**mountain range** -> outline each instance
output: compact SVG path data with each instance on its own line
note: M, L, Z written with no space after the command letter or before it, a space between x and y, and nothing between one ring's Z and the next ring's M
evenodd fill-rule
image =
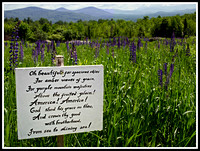
M62 21L71 22L69 21L75 22L81 19L82 21L87 20L109 19L113 18L114 19L121 19L128 20L137 21L138 18L143 18L144 16L155 17L159 16L160 15L161 17L166 16L173 16L179 14L179 15L183 15L187 13L193 13L197 10L195 9L187 9L181 10L181 8L177 9L177 10L169 11L166 9L155 9L149 8L144 6L143 8L134 10L128 10L108 9L101 9L94 7L87 7L80 9L74 10L70 10L62 7L54 10L39 8L41 7L28 7L19 9L11 10L4 11L4 18L9 18L13 17L14 18L18 17L21 21L22 19L30 17L33 21L38 20L41 18L45 18L54 23L61 20Z

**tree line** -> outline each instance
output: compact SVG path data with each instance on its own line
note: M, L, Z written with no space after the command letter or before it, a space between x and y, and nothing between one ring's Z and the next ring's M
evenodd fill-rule
M174 31L176 37L181 37L196 36L196 11L195 13L189 14L164 17L159 16L155 18L156 17L149 18L149 16L144 16L143 18L139 18L136 22L132 21L126 21L122 19L115 20L111 19L100 19L97 21L93 20L87 21L82 21L81 19L76 22L67 22L59 21L53 24L52 22L44 18L40 18L38 21L34 21L29 17L22 20L19 26L19 35L20 39L27 41L34 42L38 40L46 40L46 39L58 41L77 40L83 40L87 38L91 39L102 38L107 38L118 37L122 36L130 38L137 37L170 37ZM4 18L4 36L11 37L14 28L16 24L19 20L18 18Z

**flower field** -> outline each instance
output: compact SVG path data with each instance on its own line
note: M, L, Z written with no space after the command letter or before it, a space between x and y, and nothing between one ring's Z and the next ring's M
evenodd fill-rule
M22 140L18 140L17 131L17 116L16 101L15 78L14 68L21 67L34 67L55 66L55 55L64 55L64 66L77 65L93 65L102 64L104 67L104 87L103 122L103 130L81 133L64 135L64 147L196 147L196 47L196 37L183 38L176 38L174 34L171 38L135 38L129 39L126 37L116 37L108 39L87 39L84 41L65 42L53 41L49 43L40 40L34 43L20 41L13 36L11 41L4 41L4 124L4 146L9 147L57 147L57 136Z

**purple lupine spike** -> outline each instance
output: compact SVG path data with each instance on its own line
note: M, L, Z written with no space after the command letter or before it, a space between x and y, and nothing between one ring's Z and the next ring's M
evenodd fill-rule
M167 91L168 87L169 81L169 76L168 76L165 83L165 88Z
M72 63L77 65L77 53L75 45L75 43L73 43L72 48L71 54L71 58L75 61Z
M167 63L164 63L164 74L167 75Z
M135 64L136 62L136 46L134 45L134 41L130 46L130 60L132 60Z
M95 48L95 57L97 58L99 55L99 50L100 44L96 43Z
M57 47L61 46L60 45L60 41L58 40L56 44Z
M50 50L50 45L51 44L47 43L47 52L51 51Z
M120 44L121 46L120 41L120 37L118 37L118 49L120 49Z
M41 61L44 62L44 54L45 44L43 42L41 52Z
M10 64L10 70L12 70L16 68L18 64L18 59L17 61L18 57L18 38L19 40L18 31L20 30L18 30L20 22L20 20L16 25L12 32L11 38L12 37L10 45L10 52L9 50L10 56L10 60L9 58Z
M129 45L129 41L128 37L126 37L126 41L127 45Z
M88 43L88 37L86 37L86 46Z
M171 64L170 67L170 72L168 76L167 77L165 84L165 89L167 90L170 78L172 77L172 74L174 70L174 64Z
M116 40L114 36L113 38L113 46L117 45L116 44Z
M69 45L69 41L66 42L67 52L69 53L70 52Z
M170 75L169 73L170 77L170 79L174 70L174 64L171 64L170 67Z
M162 79L163 73L161 69L158 70L159 83L161 86L162 87L163 86Z
M139 37L137 47L139 51L140 49L140 48L142 45L140 38Z
M32 50L32 56L33 60L35 56L35 52L33 48Z

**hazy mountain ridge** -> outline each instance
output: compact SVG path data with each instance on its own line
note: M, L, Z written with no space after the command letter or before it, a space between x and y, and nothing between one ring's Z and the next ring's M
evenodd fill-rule
M173 16L179 14L179 15L183 15L186 13L192 13L196 11L196 9L191 9L181 10L169 12L161 11L149 14L147 9L144 13L144 11L141 11L141 13L139 13L139 9L137 10L130 11L126 10L112 10L113 11L111 14L111 10L107 11L105 10L94 7L88 7L76 10L70 10L62 7L54 10L40 8L38 7L28 7L20 9L10 10L4 12L4 18L9 18L13 17L14 18L18 17L21 21L22 19L30 17L33 21L38 20L41 18L45 18L52 21L52 23L54 23L60 20L70 22L70 21L75 22L81 19L82 20L88 20L109 19L113 18L114 19L118 19L131 20L135 21L139 18L143 18L143 16L156 17L160 15L161 16ZM144 7L143 9L140 10L144 10Z

